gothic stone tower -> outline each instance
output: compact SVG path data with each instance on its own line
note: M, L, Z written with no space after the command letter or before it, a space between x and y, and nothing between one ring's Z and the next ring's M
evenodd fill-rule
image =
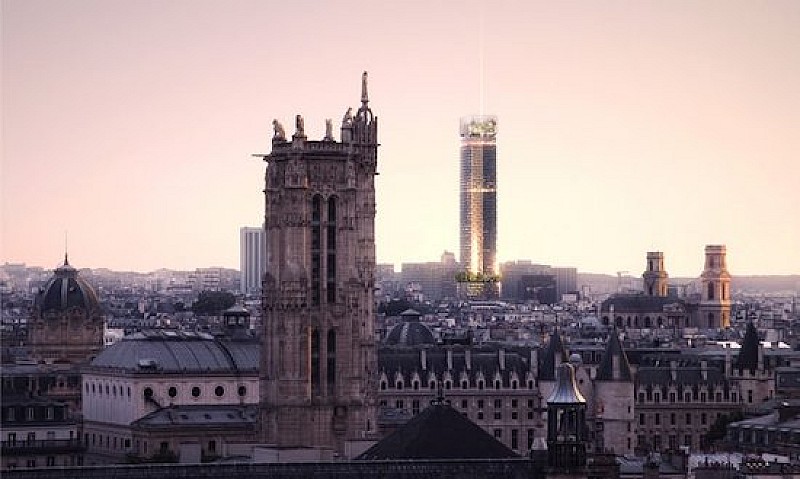
M722 245L706 245L705 250L705 268L701 276L702 289L700 305L698 311L699 317L696 323L700 328L730 328L730 311L731 307L730 290L731 277L727 270L726 259L726 247Z
M326 135L321 141L308 141L304 131L303 118L297 115L295 134L288 140L280 123L276 119L271 153L264 156L267 162L265 195L266 269L263 288L263 345L261 361L261 406L260 425L263 442L278 447L312 447L344 454L346 441L366 437L376 430L376 412L373 382L377 365L373 320L375 253L374 233L375 199L374 179L377 162L377 121L368 105L366 71L362 79L362 104L355 115L348 109L341 126L341 142L334 141L330 119L326 121Z
M668 275L664 268L664 257L663 252L647 252L647 268L643 275L645 295L652 296L666 297L668 294Z

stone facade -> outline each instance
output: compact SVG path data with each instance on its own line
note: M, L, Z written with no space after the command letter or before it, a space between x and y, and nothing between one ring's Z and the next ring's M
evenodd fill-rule
M730 327L730 314L731 304L730 287L731 277L727 270L726 257L726 247L722 245L706 245L705 250L705 268L701 276L701 300L696 323L697 327L713 329Z
M376 364L374 328L375 243L374 239L375 201L374 177L377 165L377 121L368 105L366 72L362 81L362 104L354 116L349 108L342 122L340 143L334 140L329 120L325 137L320 141L309 141L305 135L303 117L297 116L295 133L288 140L281 124L276 120L271 154L266 155L265 228L267 239L266 266L263 289L264 340L261 373L261 433L263 442L278 447L315 447L345 454L345 442L371 436L376 430L374 383Z

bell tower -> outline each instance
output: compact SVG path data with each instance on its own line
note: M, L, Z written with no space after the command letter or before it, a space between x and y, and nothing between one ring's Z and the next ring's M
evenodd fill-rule
M647 268L643 274L644 291L647 296L667 297L668 293L668 275L664 268L664 257L663 252L647 252Z
M705 250L705 266L701 278L701 298L696 325L701 328L717 329L730 327L730 311L731 307L730 288L731 277L727 269L726 258L726 245L706 245Z
M372 436L376 430L375 388L373 382L377 364L374 336L373 306L375 261L374 223L376 210L374 179L377 162L377 121L368 105L366 71L362 78L361 105L354 116L348 108L341 125L341 141L334 140L331 120L326 120L326 134L320 141L307 140L302 116L296 115L294 135L287 139L283 126L275 119L271 153L266 155L265 206L266 262L263 290L263 344L261 360L261 404L260 427L263 443L280 448L314 448L346 456L346 442Z

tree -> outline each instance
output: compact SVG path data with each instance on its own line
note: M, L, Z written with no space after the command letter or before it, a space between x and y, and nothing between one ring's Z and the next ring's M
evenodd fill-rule
M235 305L236 299L235 295L229 292L223 291L203 291L198 295L198 300L193 303L191 309L197 315L214 315Z

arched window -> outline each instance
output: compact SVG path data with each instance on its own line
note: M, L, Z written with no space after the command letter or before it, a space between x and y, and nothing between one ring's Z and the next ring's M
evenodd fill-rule
M334 303L336 300L336 278L337 246L336 242L337 236L337 201L335 197L331 197L328 201L327 249L327 261L326 265L327 271L326 281L327 293L327 303Z
M336 334L334 330L330 329L327 335L327 380L328 394L331 395L335 393L336 373Z
M322 201L320 195L315 195L312 199L312 209L311 228L312 232L311 243L311 260L312 304L319 305L320 301L321 251L321 225Z
M651 322L651 318L648 316L647 315L644 319L644 324L645 328L649 328L652 326Z
M708 283L707 291L707 295L709 300L713 300L715 296L714 292L715 288L714 282L713 281Z
M311 335L311 378L312 394L316 395L320 395L320 384L321 380L320 373L320 334L317 329L313 329Z

